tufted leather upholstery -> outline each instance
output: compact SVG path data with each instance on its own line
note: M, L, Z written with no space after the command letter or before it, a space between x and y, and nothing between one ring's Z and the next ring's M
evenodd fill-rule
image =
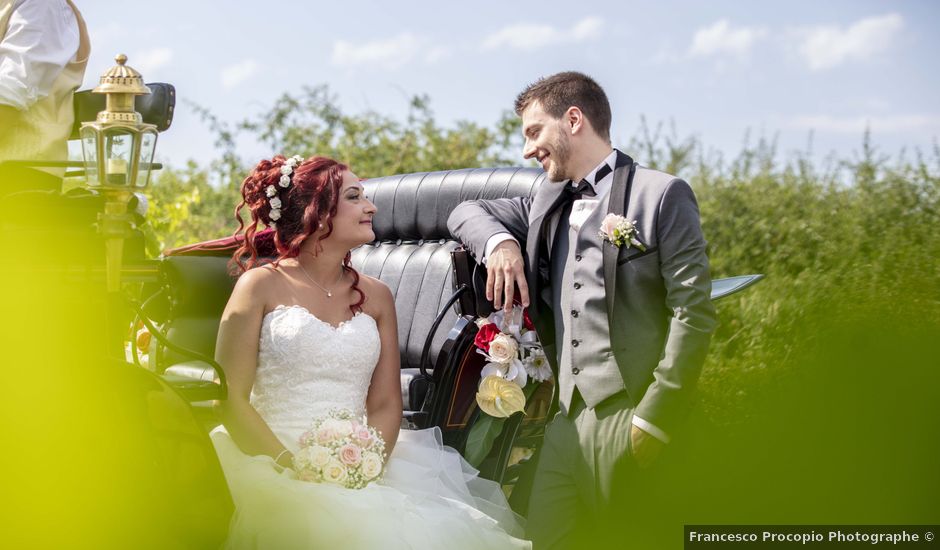
M357 269L386 283L395 297L398 320L402 368L418 368L425 339L438 312L453 292L452 271L450 252L458 246L446 228L447 218L456 206L465 200L532 194L544 177L540 170L520 168L495 168L409 174L371 179L364 182L366 193L376 205L377 211L373 224L377 241L353 251L353 263ZM453 326L458 314L452 311L444 320L431 348L431 365L435 365L448 328Z
M379 209L373 224L378 241L453 239L446 228L447 218L456 206L466 200L524 196L533 196L538 186L544 179L544 174L541 170L532 168L484 168L409 174L371 179L364 182L367 194Z

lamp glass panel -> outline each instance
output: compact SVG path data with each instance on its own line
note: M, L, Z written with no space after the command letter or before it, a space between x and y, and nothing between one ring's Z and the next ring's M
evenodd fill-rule
M151 169L151 164L153 159L157 135L155 131L144 131L140 137L141 141L139 165L138 178L137 176L136 187L142 188L148 186Z
M133 143L135 136L134 132L121 128L106 129L104 134L105 184L125 187L129 183L128 172L132 163L133 153Z
M98 183L98 156L97 141L98 133L93 127L85 127L80 131L84 165L87 181L92 184Z

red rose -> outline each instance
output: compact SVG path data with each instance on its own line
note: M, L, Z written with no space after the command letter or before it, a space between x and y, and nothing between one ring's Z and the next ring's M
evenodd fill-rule
M489 346L491 342L500 332L499 328L497 327L495 323L489 323L482 326L478 331L475 337L474 343L477 347L485 352L489 352Z
M529 315L527 308L523 310L523 325L525 329L530 330L535 330L535 327Z

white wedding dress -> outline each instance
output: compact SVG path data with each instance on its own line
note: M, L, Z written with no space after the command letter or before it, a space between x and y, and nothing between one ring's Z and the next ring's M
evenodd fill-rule
M522 532L518 516L512 513L497 483L477 477L477 473L454 449L442 446L439 428L416 431L402 430L386 466L384 479L359 490L297 480L292 470L279 470L270 457L244 455L222 427L211 434L236 506L226 548L463 549L531 548L531 543L520 539ZM250 401L288 450L297 451L299 436L310 427L312 420L337 407L363 414L371 377L379 356L380 342L376 322L363 312L337 327L322 321L301 306L280 306L263 317L255 383Z

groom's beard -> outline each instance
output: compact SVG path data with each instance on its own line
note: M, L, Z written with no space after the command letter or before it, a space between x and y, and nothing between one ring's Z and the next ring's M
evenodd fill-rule
M564 181L571 178L567 174L568 165L571 155L571 149L569 139L567 135L563 133L559 133L558 138L551 143L552 150L550 154L551 161L548 170L548 180L556 182Z

